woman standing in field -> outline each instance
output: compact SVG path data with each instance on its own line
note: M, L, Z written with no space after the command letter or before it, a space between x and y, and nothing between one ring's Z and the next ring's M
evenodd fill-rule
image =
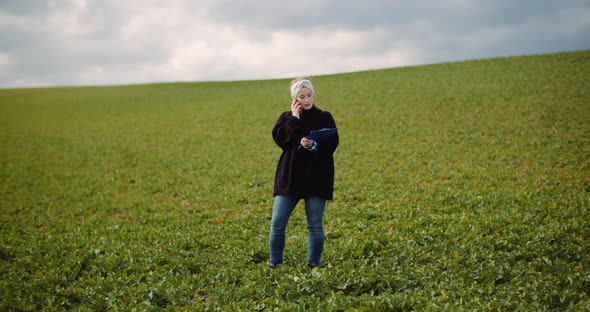
M268 268L275 268L282 264L285 244L285 231L290 216L300 199L304 199L308 231L308 253L307 264L310 268L319 266L324 244L323 217L326 200L333 199L334 173L333 154L337 148L339 140L337 132L325 139L316 141L306 138L311 131L327 128L336 128L335 122L331 114L317 107L314 102L315 91L311 82L306 76L292 80L290 87L292 100L291 105L291 110L283 112L273 128L272 135L275 142L282 150L276 171L273 194L274 200L270 233L270 259L267 263Z

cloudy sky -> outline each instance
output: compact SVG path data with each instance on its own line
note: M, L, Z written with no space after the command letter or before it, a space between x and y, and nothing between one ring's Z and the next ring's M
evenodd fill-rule
M0 88L67 85L104 85L155 82L265 79L324 74L495 57L590 49L590 0L370 0L358 1L336 0L307 0L291 1L269 0L45 0L0 0Z

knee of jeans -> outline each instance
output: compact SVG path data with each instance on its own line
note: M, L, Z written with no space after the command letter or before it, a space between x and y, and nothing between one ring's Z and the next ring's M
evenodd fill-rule
M307 227L311 229L311 228L318 229L322 229L323 225L323 221L322 218L315 218L311 217L313 218L308 218L307 223Z
M271 230L276 232L280 232L285 231L286 227L286 224L283 222L271 222Z
M311 232L318 233L323 232L323 228L322 224L316 225L315 225L311 224L313 225L308 225L308 231Z

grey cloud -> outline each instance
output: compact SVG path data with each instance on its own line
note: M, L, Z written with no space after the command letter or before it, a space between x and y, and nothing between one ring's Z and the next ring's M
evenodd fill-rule
M93 2L84 7L78 7L73 3L61 2L59 7L47 5L41 1L37 7L13 5L6 9L6 3L3 3L1 14L6 17L0 24L0 28L11 30L0 32L2 39L0 46L0 53L9 54L12 64L0 77L0 88L7 80L47 82L49 84L79 84L78 77L85 71L103 67L108 72L112 68L116 71L144 66L151 63L158 63L166 59L168 53L155 36L145 35L146 38L135 42L127 42L120 32L127 20L126 8L122 8L117 5L109 6L107 2Z
M0 11L8 13L12 15L23 16L32 15L35 13L42 12L50 6L46 1L40 0L23 1L19 0L3 0L0 4Z
M354 1L326 0L302 0L295 2L267 0L250 1L216 0L172 0L164 2L129 1L38 1L2 0L0 4L0 87L26 86L28 80L40 84L91 84L132 83L168 79L228 79L279 77L292 74L294 69L279 63L308 41L315 43L310 57L319 61L328 57L340 61L321 64L310 62L305 66L319 68L327 73L357 70L374 66L398 66L489 57L588 49L590 44L590 0L543 1L526 0L518 1L503 0L487 1L453 0L443 1L402 1L380 0ZM275 71L269 70L266 59L273 59Z
M323 1L306 0L288 3L270 0L258 1L256 6L243 1L217 0L208 4L207 16L220 23L234 23L250 29L269 31L315 32L340 30L349 31L368 31L379 29L382 36L373 38L365 50L370 53L378 53L405 45L410 45L425 49L434 49L435 56L430 57L426 56L427 62L442 61L452 53L451 60L458 60L470 58L470 54L458 52L457 47L476 53L478 57L499 56L538 50L540 53L559 50L560 45L564 49L581 49L590 47L590 39L585 39L581 33L590 31L590 25L579 23L578 29L570 30L564 37L562 31L568 21L560 17L567 12L579 12L582 17L590 17L590 1L577 0L553 1L524 0L520 1L505 0L487 1L392 1L388 0L344 1L335 0ZM504 29L512 29L513 31L491 41L480 35L496 32L500 32ZM443 54L445 58L435 57ZM545 36L538 36L542 32Z
M448 1L400 1L382 0L350 1L330 0L322 1L306 0L290 2L267 0L257 1L255 6L249 1L215 0L205 5L208 17L223 23L237 23L256 28L287 30L306 29L356 29L360 30L386 26L402 26L425 20L432 21L439 26L461 32L467 29L500 25L514 25L522 23L531 18L540 17L549 19L563 9L578 9L588 11L590 6L588 1L576 0L554 1L523 0L519 1L506 0L488 1L464 1L460 0Z

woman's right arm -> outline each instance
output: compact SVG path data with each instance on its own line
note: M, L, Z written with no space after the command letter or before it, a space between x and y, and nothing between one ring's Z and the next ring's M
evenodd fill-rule
M276 144L283 149L287 149L294 141L298 143L302 136L301 120L293 115L291 111L282 113L274 127L272 133L273 138Z

